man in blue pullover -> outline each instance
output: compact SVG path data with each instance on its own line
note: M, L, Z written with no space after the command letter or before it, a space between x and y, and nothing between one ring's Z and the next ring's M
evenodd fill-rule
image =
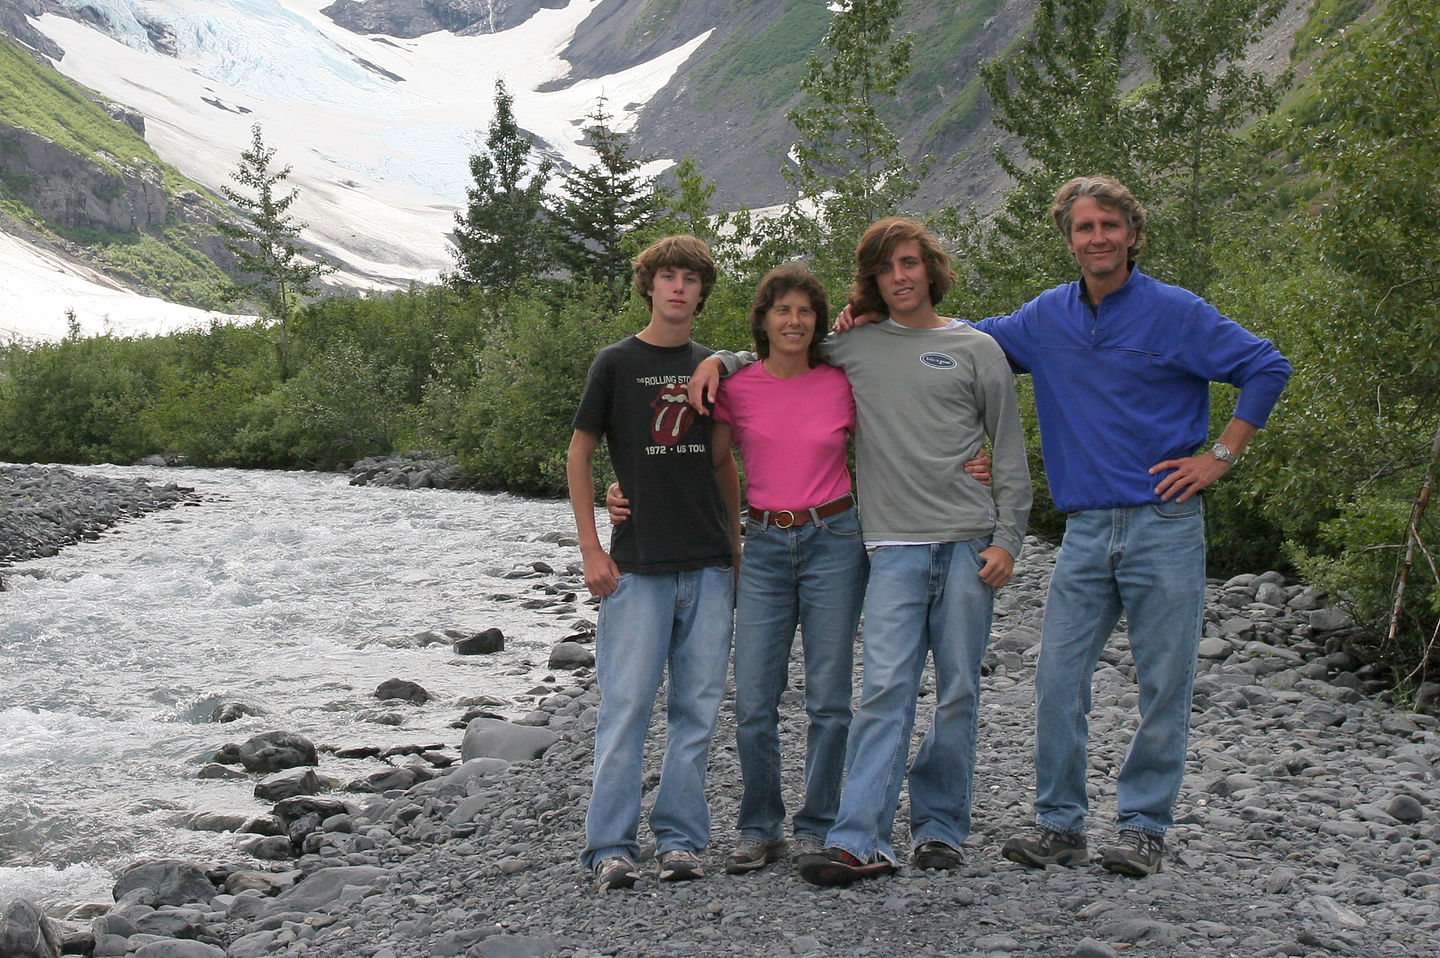
M1015 369L1032 375L1047 480L1056 507L1068 517L1047 599L1036 682L1036 830L1008 839L1001 851L1006 858L1033 867L1085 864L1087 718L1094 667L1120 615L1125 614L1139 689L1140 722L1117 780L1118 841L1100 851L1102 868L1137 877L1158 871L1184 772L1195 666L1202 627L1206 562L1201 491L1227 473L1257 430L1263 426L1290 376L1291 366L1271 342L1255 336L1191 292L1156 281L1140 271L1133 260L1145 241L1145 211L1128 189L1109 176L1071 179L1057 193L1051 214L1081 270L1081 279L1049 290L1011 314L975 324L998 341ZM1206 447L1211 381L1227 382L1241 389L1234 416L1213 445Z

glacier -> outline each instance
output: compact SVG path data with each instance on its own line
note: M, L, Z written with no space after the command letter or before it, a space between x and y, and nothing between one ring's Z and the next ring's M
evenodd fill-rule
M468 158L483 147L497 78L506 81L518 123L537 137L537 146L566 164L585 166L595 161L580 130L602 97L619 130L632 129L636 111L656 94L709 35L708 31L648 62L605 77L565 83L569 68L561 53L601 0L572 0L562 8L542 9L523 24L499 33L468 37L439 32L412 39L358 35L334 24L321 12L330 0L62 0L66 5L102 13L110 30L54 14L42 15L34 24L66 53L54 66L71 79L144 115L147 140L162 158L213 191L229 180L257 122L277 164L293 167L288 182L300 192L292 213L307 225L304 239L345 267L335 279L362 289L393 289L437 280L452 263L448 238L470 182ZM63 315L67 307L48 299L34 314ZM157 49L150 36L159 31L173 55ZM673 161L659 158L646 171L657 174Z

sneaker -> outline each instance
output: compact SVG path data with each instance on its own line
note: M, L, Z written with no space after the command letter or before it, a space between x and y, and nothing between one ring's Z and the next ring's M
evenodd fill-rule
M764 840L742 835L733 852L726 858L725 869L726 874L740 874L763 867L783 857L789 845L784 839Z
M1016 835L1005 842L1001 850L1002 856L1008 860L1032 867L1041 868L1053 864L1068 866L1085 864L1088 860L1087 841L1082 832L1068 833L1057 832L1042 826L1032 835Z
M798 868L801 877L809 883L822 886L848 886L857 880L891 874L896 871L896 865L879 855L868 861L863 861L840 848L831 847L823 849L820 853L806 855L799 859Z
M805 833L796 833L789 842L789 853L791 858L797 860L803 856L821 854L825 848L823 837Z
M639 873L633 861L623 856L612 856L604 859L596 864L594 872L597 881L598 891L603 892L613 889L627 889L633 887L639 879Z
M659 858L659 870L658 877L660 881L685 881L704 878L703 866L694 852L686 849L674 849L662 853Z
M932 869L947 870L957 869L963 866L965 860L962 852L941 841L927 841L916 847L912 856L912 864L916 869L928 870Z
M1144 877L1160 870L1164 847L1163 837L1132 829L1120 830L1117 843L1101 850L1101 865L1109 871L1134 877Z

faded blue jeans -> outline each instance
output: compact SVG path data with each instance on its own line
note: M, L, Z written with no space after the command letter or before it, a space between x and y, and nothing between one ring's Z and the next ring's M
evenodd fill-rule
M1139 688L1140 721L1119 774L1117 789L1118 827L1161 836L1173 823L1172 810L1184 775L1195 669L1203 619L1205 574L1203 503L1198 495L1184 502L1082 511L1069 516L1048 593L1036 679L1036 818L1041 827L1065 833L1083 832L1088 806L1086 789L1088 725L1094 669L1123 610Z
M927 655L933 656L936 679L935 717L908 772L913 844L937 840L959 849L970 833L971 794L977 733L980 669L991 626L994 591L979 580L980 553L991 544L988 538L960 542L879 547L870 553L870 577L864 607L863 682L861 699L853 720L846 757L847 775L837 820L825 843L845 850L865 861L877 854L899 864L890 841L915 717L917 694Z
M740 834L764 841L783 839L785 808L782 795L778 705L788 680L788 666L797 625L801 628L808 723L803 804L793 817L793 830L823 840L834 821L842 783L846 742L851 719L853 651L868 567L855 508L837 515L785 529L748 520L738 592L734 649L735 702L738 752L744 784L737 825Z
M674 849L703 850L709 843L710 821L705 795L708 749L725 689L733 617L734 573L726 565L676 573L623 574L615 591L601 601L596 634L597 680L602 694L595 737L593 788L586 818L586 847L580 859L587 868L614 854L637 858L644 745L657 692L668 667L666 743L660 781L649 819L659 853Z

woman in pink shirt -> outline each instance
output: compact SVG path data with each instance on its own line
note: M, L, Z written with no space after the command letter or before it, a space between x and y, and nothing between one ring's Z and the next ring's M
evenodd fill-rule
M792 855L819 851L834 820L840 796L851 707L853 648L868 571L847 464L847 442L854 430L855 408L848 380L840 370L819 361L818 345L829 322L829 300L815 273L793 261L771 271L760 283L751 311L751 326L759 361L725 380L715 405L712 443L719 447L734 440L745 465L747 512L737 603L734 648L737 742L744 784L738 819L739 841L725 865L732 875L763 867L786 853L778 726L780 701L788 680L788 666L797 624L802 635L808 732L803 805L794 813Z

